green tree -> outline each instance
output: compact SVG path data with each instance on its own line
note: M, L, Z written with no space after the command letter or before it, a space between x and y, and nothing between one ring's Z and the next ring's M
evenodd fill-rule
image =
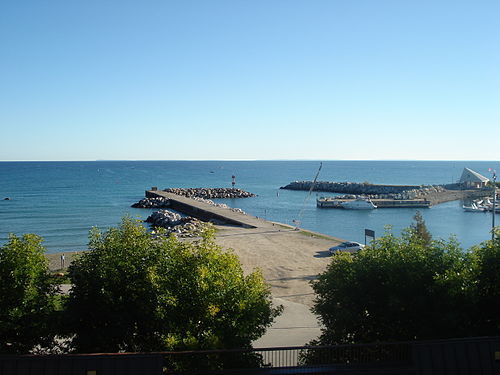
M471 302L466 306L470 309L471 317L471 330L470 335L479 336L496 335L500 335L500 274L499 270L500 262L500 227L495 228L495 235L493 241L485 241L481 245L473 247L467 259L467 270L469 271L467 275L469 279L468 288L469 297Z
M55 295L57 290L54 282L48 270L47 261L44 255L45 250L41 244L43 239L33 234L26 234L21 238L10 234L8 243L0 248L0 353L27 353L37 345L45 347L50 346L53 339L51 323L55 307Z
M471 318L463 308L468 299L464 292L467 281L464 275L465 256L455 240L445 241L433 241L428 244L419 237L418 231L410 228L399 238L389 232L370 246L353 255L344 253L334 255L328 269L312 284L317 296L313 311L318 314L324 326L321 337L312 344L328 344L353 343L457 337L469 331L467 319Z
M152 351L164 350L250 347L252 341L261 336L281 310L272 306L270 291L259 271L245 276L237 258L232 252L225 252L213 242L213 233L206 233L202 240L193 242L180 241L173 237L151 235L145 228L133 220L125 218L119 227L109 229L105 234L95 229L91 231L89 251L73 262L69 269L73 285L67 304L67 317L71 320L67 334L74 335L73 345L78 352Z
M414 220L414 224L412 224L410 228L414 231L416 236L414 238L415 241L421 240L424 244L428 246L431 245L432 240L432 236L428 230L425 222L420 211L417 210L413 218Z

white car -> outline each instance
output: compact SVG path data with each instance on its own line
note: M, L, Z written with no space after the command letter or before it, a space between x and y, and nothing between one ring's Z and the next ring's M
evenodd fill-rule
M351 242L347 241L349 242L344 242L336 246L330 248L329 250L331 254L333 254L338 251L349 252L356 252L365 247L365 245L355 242Z

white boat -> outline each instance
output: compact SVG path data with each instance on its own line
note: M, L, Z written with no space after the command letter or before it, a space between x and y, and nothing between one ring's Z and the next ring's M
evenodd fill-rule
M473 202L471 205L472 206L467 206L463 205L463 207L464 211L469 212L484 212L487 210L484 206L478 205L477 204Z
M377 208L369 198L357 198L357 199L349 201L342 202L341 204L342 208L347 209L365 210L369 210Z
M484 206L484 210L489 212L493 211L493 204L489 204L489 205ZM500 204L496 204L494 210L495 213L500 213Z
M489 211L489 212L493 211L496 213L500 213L500 204L497 199L494 206L494 204L492 198L488 197L483 200L476 200L472 202L471 207L469 207L463 206L466 211L474 211L469 208L473 208L475 206L478 208L477 211Z

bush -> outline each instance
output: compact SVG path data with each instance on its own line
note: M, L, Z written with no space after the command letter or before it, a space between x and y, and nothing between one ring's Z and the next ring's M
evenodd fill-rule
M90 251L86 252L69 267L69 273L73 283L67 306L67 315L70 320L68 335L74 335L73 344L77 352L157 351L166 350L195 349L242 348L251 347L251 342L261 336L281 310L272 306L270 291L261 274L256 271L245 277L238 259L233 253L224 251L213 242L213 232L206 232L202 240L193 242L182 242L173 237L151 235L144 227L126 217L118 228L112 228L103 234L95 229L91 231Z
M310 344L323 345L433 339L487 335L496 335L500 333L498 321L500 314L498 301L500 294L498 267L500 263L500 242L498 231L494 241L488 241L468 252L462 251L454 239L447 241L433 241L428 238L422 239L419 234L423 229L413 225L399 239L389 232L369 246L355 254L340 253L334 255L326 271L312 284L317 295L313 311L318 314L324 326L321 337Z
M55 296L57 289L53 279L48 270L47 262L44 256L45 250L41 244L43 240L38 236L31 234L26 234L21 238L10 234L8 243L0 248L0 353L10 353L25 354L31 351L35 346L48 347L52 345L54 326L51 324L56 305Z

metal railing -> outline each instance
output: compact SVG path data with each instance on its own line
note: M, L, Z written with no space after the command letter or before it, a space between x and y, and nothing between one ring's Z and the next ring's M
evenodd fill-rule
M365 365L370 364L399 364L412 365L412 347L410 343L382 343L380 344L352 345L322 346L311 346L223 350L168 352L162 353L164 360L164 374L188 373L205 371L209 372L236 369L257 369L310 367L333 366L340 367Z
M338 375L351 375L362 374L379 375L383 374L414 375L444 374L483 375L500 374L500 336L406 342L327 346L315 346L222 350L139 353L81 354L51 355L0 355L0 375L24 374L28 375L67 374L125 375L222 374L319 374L334 373Z

